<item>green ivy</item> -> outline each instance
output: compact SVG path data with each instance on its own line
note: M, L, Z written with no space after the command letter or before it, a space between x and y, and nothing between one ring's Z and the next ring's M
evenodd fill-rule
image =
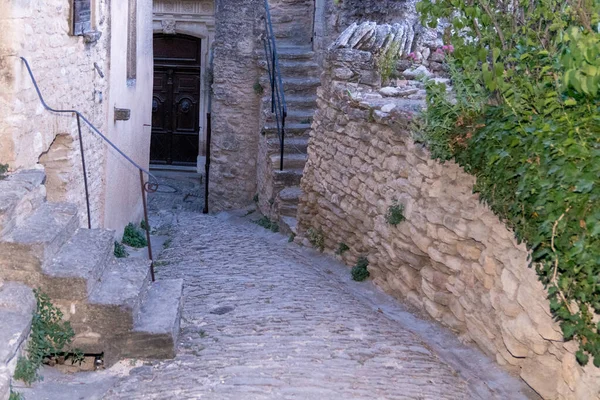
M147 240L142 232L136 228L136 226L132 223L130 223L125 227L122 242L123 243L135 248L142 248L147 246Z
M444 160L453 159L478 178L474 188L498 216L514 230L519 241L524 241L532 252L531 263L547 289L552 313L559 322L566 340L576 339L581 346L575 357L582 364L586 364L591 356L595 366L600 367L600 324L594 323L594 315L600 312L600 36L600 2L594 0L568 1L549 0L517 1L422 0L417 7L422 14L423 22L433 27L441 17L450 22L444 37L452 44L454 52L447 58L455 95L447 95L445 85L427 84L427 108L421 119L422 138L429 146L434 157Z
M20 380L29 385L41 379L38 373L38 369L42 364L45 358L50 358L68 355L65 351L72 343L75 334L69 322L62 320L63 314L58 308L53 305L47 295L36 289L34 292L36 298L37 306L32 319L31 331L27 348L27 357L19 357L14 374L14 379ZM83 354L78 350L74 350L71 356L72 363L83 362Z

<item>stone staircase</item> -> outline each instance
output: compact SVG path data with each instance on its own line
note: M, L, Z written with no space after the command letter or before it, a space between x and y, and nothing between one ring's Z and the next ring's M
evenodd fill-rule
M284 147L284 170L280 171L279 167L280 157L280 148L276 124L273 117L270 113L270 88L268 79L264 78L264 85L266 92L263 109L267 116L264 131L268 145L267 161L272 178L267 181L272 183L271 196L273 200L269 210L270 218L279 221L280 229L285 233L295 232L297 206L299 202L301 192L300 185L304 167L308 158L307 153L309 134L314 113L317 107L316 102L316 91L320 83L320 69L311 45L299 45L286 38L278 41L278 50L280 66L288 112L286 123Z
M43 170L18 171L0 182L0 281L17 281L33 288L39 288L50 296L54 304L60 307L76 332L74 346L89 354L104 354L105 365L110 365L120 358L170 358L175 356L181 310L183 281L179 280L162 280L151 283L149 261L135 258L117 259L113 254L115 232L103 229L81 229L77 208L72 204L47 202ZM0 341L0 355L6 345ZM0 315L2 307L2 297L0 291ZM0 357L0 369L3 361Z

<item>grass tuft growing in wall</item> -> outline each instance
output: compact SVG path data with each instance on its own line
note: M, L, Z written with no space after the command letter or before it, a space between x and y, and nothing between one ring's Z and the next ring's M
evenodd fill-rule
M351 272L353 280L358 281L363 281L368 278L370 274L367 268L369 264L368 258L361 256L357 261L356 265L352 268Z

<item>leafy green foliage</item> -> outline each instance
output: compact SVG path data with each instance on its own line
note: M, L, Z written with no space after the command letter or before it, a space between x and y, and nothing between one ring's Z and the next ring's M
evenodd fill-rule
M115 241L114 244L114 256L118 258L125 258L129 256L129 255L122 243L120 243L117 241Z
M341 244L340 242L338 248L335 253L335 254L339 255L343 255L344 253L350 249L345 243L341 242Z
M395 226L399 224L405 220L404 211L404 205L395 201L388 209L385 217L388 224Z
M258 225L270 230L275 233L280 231L279 230L279 226L277 222L273 221L271 221L268 217L264 216L255 222L258 224Z
M75 334L69 322L62 320L63 314L60 310L51 303L49 297L38 289L34 290L37 303L36 311L33 316L30 336L27 348L27 357L19 357L14 375L15 380L20 380L29 385L36 381L41 380L38 371L45 358L51 358L66 355L65 350L72 342ZM72 363L83 361L83 355L80 351L75 350L71 358Z
M288 243L290 243L294 242L296 235L295 233L291 233L289 236L288 241Z
M142 219L141 223L140 221L140 228L144 231L148 230L149 228L149 226L145 219Z
M367 268L369 264L368 259L362 255L357 261L356 265L352 268L351 272L353 280L358 281L363 281L368 278L370 274Z
M135 248L142 248L147 246L147 241L142 232L136 228L136 226L132 223L130 223L125 227L122 242L123 243Z
M7 164L1 164L0 162L0 180L4 179L5 178L9 168L9 165Z
M552 313L559 321L566 340L578 340L580 348L575 357L582 364L586 364L591 356L595 365L600 367L600 333L593 317L600 312L600 83L600 2L594 0L568 1L549 0L513 1L422 0L417 6L425 22L435 26L438 18L447 18L451 24L445 35L456 49L448 61L456 95L450 98L443 85L428 84L427 109L421 119L422 139L427 142L434 156L443 160L453 159L477 177L476 190L484 201L514 230L519 241L525 241L532 252L531 263L547 289Z
M256 95L262 96L264 93L264 88L260 83L258 79L254 82L253 89Z
M321 252L323 252L325 247L325 238L323 230L320 227L319 229L309 228L307 231L307 237L312 246L317 249Z

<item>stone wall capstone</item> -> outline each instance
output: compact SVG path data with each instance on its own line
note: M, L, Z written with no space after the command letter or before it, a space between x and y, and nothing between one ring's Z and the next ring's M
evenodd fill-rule
M600 399L600 370L592 365L582 367L575 361L576 341L564 342L561 330L550 314L547 295L534 270L528 267L528 252L524 244L518 244L513 234L473 192L474 178L453 162L441 163L430 158L429 151L413 139L410 129L413 118L424 105L424 90L422 81L397 80L395 86L383 88L348 82L349 78L375 67L372 53L349 48L336 48L328 52L308 149L309 157L301 184L303 191L298 212L299 234L295 241L309 245L307 230L312 229L323 233L326 253L334 254L342 242L350 248L339 257L349 265L354 265L360 256L368 257L371 279L383 290L423 311L467 340L476 343L481 350L511 372L517 374L545 399ZM406 220L395 226L386 221L389 206L402 203ZM352 73L340 74L341 69L347 69Z

